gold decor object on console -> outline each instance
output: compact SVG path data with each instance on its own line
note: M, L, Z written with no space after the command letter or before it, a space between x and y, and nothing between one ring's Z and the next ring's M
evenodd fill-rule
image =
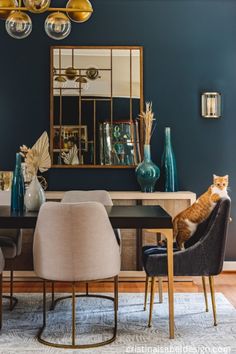
M86 21L91 17L93 10L91 3L87 0L69 0L65 7L59 8L50 7L51 0L23 0L23 5L21 0L15 3L15 0L0 0L0 19L7 21L5 26L8 34L16 39L22 39L28 37L32 30L32 22L27 12L38 14L46 12L53 12L45 19L45 31L49 37L57 40L61 40L65 38L70 34L71 28L71 23L70 19L78 23L82 23Z
M82 23L87 21L91 16L92 13L87 11L91 11L92 10L92 6L89 0L69 0L67 4L67 8L74 9L79 8L85 11L81 12L73 11L67 14L71 20L78 23Z
M221 94L217 92L203 92L201 98L201 107L202 111L201 113L203 118L220 118L221 116Z

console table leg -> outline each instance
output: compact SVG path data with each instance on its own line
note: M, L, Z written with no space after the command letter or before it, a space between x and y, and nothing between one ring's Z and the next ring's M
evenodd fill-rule
M136 238L136 267L137 271L142 271L143 267L142 260L142 229L137 229Z
M143 270L142 257L142 229L137 229L136 234L136 269L137 271L141 271ZM143 205L142 200L139 200L139 198L136 202L137 205Z

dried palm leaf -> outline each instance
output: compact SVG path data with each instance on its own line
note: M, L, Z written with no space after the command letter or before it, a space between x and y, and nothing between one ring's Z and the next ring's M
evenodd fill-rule
M46 131L44 131L44 132L36 142L34 145L31 150L34 151L35 161L34 161L36 164L36 159L37 157L37 161L38 169L41 171L39 172L44 172L48 170L51 166L51 159L49 153L49 142L48 135Z

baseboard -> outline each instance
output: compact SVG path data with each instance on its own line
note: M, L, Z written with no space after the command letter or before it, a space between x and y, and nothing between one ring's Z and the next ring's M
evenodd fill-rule
M236 261L225 261L223 267L223 271L234 271L232 272L236 271Z

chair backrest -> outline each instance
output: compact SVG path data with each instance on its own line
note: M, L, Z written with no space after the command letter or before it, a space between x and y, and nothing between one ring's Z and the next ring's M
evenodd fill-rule
M77 191L66 191L64 195L61 202L64 203L74 203L85 202L89 202L93 201L94 202L98 202L104 205L105 206L112 206L113 204L112 200L108 191L104 190L81 191L79 191L79 190ZM120 246L121 244L121 234L119 229L114 229L115 236L117 241Z
M107 191L103 190L98 190L86 191L74 190L76 191L71 191L65 192L65 193L62 199L62 203L69 203L88 202L92 201L96 202L99 202L106 206L112 206L113 204L112 200L109 193Z
M120 272L120 258L119 247L114 236L114 232L111 225L106 211L104 207L101 203L94 202L80 203L60 203L48 202L43 204L40 209L34 236L33 255L34 253L34 268L37 275L44 279L59 281L84 281L104 279L115 276Z
M231 203L230 199L224 198L219 201L209 217L204 223L200 224L198 228L195 233L187 243L187 248L191 247L195 247L200 246L202 250L204 255L204 266L208 271L209 275L217 275L222 271L225 254L226 243L228 226L229 222L230 214L230 207Z

